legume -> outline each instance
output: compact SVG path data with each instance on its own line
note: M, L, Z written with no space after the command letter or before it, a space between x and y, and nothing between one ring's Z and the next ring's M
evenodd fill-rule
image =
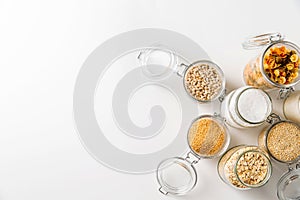
M216 69L214 67L207 64L201 64L197 65L198 64L195 65L190 67L186 70L184 81L185 79L185 86L190 95L196 99L202 101L207 101L212 99L219 94L222 87L222 79L220 75Z

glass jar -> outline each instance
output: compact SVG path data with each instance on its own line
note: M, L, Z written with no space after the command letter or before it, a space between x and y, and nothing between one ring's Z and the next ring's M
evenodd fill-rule
M253 87L249 86L245 86L233 91L226 96L225 96L224 100L221 105L221 116L225 118L227 124L233 127L238 128L256 127L262 124L272 112L272 103L271 99L268 94L264 91L260 89Z
M194 99L202 103L214 101L221 97L225 92L225 80L223 72L219 66L211 61L205 60L201 60L193 63L188 66L184 64L180 65L185 69L178 70L177 73L178 75L183 76L183 82L186 92Z
M300 199L300 166L300 125L294 122L286 120L281 120L278 115L272 114L268 120L271 124L271 126L264 129L260 134L258 138L258 142L260 147L265 149L268 153L272 159L281 163L287 164L288 168L288 172L282 175L277 185L277 195L280 200L295 199Z
M295 92L285 99L283 109L284 114L287 119L294 121L298 123L300 123L300 91L297 91Z
M228 147L230 140L230 136L226 127L223 120L216 116L207 115L203 115L194 120L190 126L188 132L187 136L187 140L190 150L190 151L185 158L177 157L169 158L165 160L160 163L157 169L157 180L160 186L159 191L164 194L183 195L185 194L194 188L197 182L197 175L196 170L194 166L200 159L211 159L217 157L221 155L225 152Z
M299 70L300 59L299 58L300 54L300 50L298 46L291 42L285 41L283 35L279 33L272 33L268 34L265 34L249 38L242 44L245 49L251 49L258 48L264 46L264 50L255 58L250 61L246 66L244 70L244 80L247 85L252 86L258 87L264 89L281 88L281 98L285 98L292 90L294 85L300 81Z
M201 103L205 103L214 101L218 99L221 99L225 92L225 79L224 74L220 67L215 63L211 61L207 60L201 60L194 62L191 64L184 64L188 61L184 61L180 64L179 57L166 48L159 46L151 48L146 49L140 53L139 57L141 64L145 66L143 71L147 76L151 76L151 78L157 78L168 75L168 71L161 68L154 68L151 64L151 60L153 60L155 56L165 54L164 57L169 57L166 62L166 65L179 75L182 79L185 90L188 95L195 100Z
M272 171L272 166L267 153L263 150L256 146L243 145L239 145L232 148L225 153L221 158L218 163L218 168L217 166L219 176L225 183L235 188L235 189L244 190L261 187L267 183L271 175Z

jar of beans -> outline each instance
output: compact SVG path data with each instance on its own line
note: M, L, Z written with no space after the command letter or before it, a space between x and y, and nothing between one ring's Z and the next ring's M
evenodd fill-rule
M153 78L158 78L165 77L169 75L171 70L165 70L167 69L171 69L180 76L183 80L183 85L187 94L195 100L201 103L211 102L222 98L225 94L225 81L224 74L220 67L215 63L211 61L207 60L201 60L194 62L191 64L187 64L188 62L175 53L160 46L155 47L146 49L142 51L138 57L144 67L143 71L146 76ZM153 68L153 61L156 56L164 57L168 61L161 61L159 62L168 67L165 68L160 67L156 68Z
M201 159L211 159L217 157L221 155L225 152L228 147L230 139L229 133L223 120L217 116L207 115L203 115L194 120L191 124L187 134L187 140L190 150L190 151L185 158L177 157L169 158L165 160L160 163L157 169L157 180L160 186L159 191L164 194L182 195L188 192L193 189L197 182L197 174L194 165Z
M267 183L271 175L272 171L272 166L268 154L257 146L241 145L232 148L225 153L220 159L217 167L219 176L225 183L235 188L235 189L244 190L261 187Z
M255 58L250 61L246 66L244 70L244 80L247 85L252 86L258 87L264 89L280 88L280 97L285 98L293 90L293 86L300 81L299 71L300 57L300 50L298 46L291 42L285 41L283 35L279 33L270 33L248 38L243 44L244 49L252 49L257 48L264 47L263 51Z
M267 118L271 114L272 110L272 104L271 99L267 93L261 89L250 86L244 86L233 91L226 96L225 96L224 100L221 105L221 116L225 118L226 123L231 126L237 128L242 128L255 127L261 125Z
M272 114L268 120L271 124L271 126L264 129L260 134L258 138L258 142L260 147L266 150L272 159L278 162L287 164L289 170L280 179L277 186L277 194L280 200L293 199L299 199L300 197L300 146L300 125L296 122L285 120L281 120L278 115Z
M188 66L187 65L181 64L182 69L177 71L177 75L178 74L183 77L183 82L186 92L194 99L202 103L209 102L216 100L222 97L225 93L225 80L223 72L219 66L211 61L206 60L202 60L193 63Z

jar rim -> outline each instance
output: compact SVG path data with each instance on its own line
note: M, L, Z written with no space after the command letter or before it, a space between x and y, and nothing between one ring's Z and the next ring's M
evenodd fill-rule
M159 184L161 188L159 190L165 194L179 195L183 195L187 193L192 190L195 186L197 182L197 175L195 167L189 162L183 158L181 157L171 157L161 161L157 168L156 173L156 177ZM180 186L173 186L170 184L168 182L163 175L164 175L164 170L169 166L173 164L179 166L181 170L185 170L188 172L188 176L189 180L188 183Z
M225 123L221 120L222 118L218 116L210 115L206 114L208 115L201 115L194 119L191 123L188 129L187 134L187 141L189 148L193 153L195 156L204 159L212 159L220 156L224 154L228 147L230 142L230 136L229 131ZM199 120L202 119L206 119L204 118L208 118L212 120L217 123L217 124L223 128L225 136L225 140L223 145L220 149L216 154L210 156L206 155L202 155L194 151L189 141L189 133L192 126L195 123Z
M272 165L270 160L267 155L267 152L265 152L261 149L258 146L258 149L256 149L248 150L242 153L238 157L237 162L235 162L234 167L234 172L238 180L244 185L251 188L257 188L262 186L266 184L269 180L272 174ZM268 170L267 168L267 173L263 180L263 181L258 184L254 185L248 184L242 180L241 179L238 174L237 171L237 166L239 162L242 157L243 156L247 153L249 153L250 152L254 152L259 154L264 157L264 158L267 162Z
M298 99L296 100L297 106L297 108L300 114L300 91L297 91L292 94L294 95L298 95ZM286 112L287 114L285 107L286 106L284 106L283 113L284 117L287 119L288 119L287 115ZM284 99L284 104L285 105L287 100L288 100L289 97L290 99L289 95L288 97ZM298 104L297 102L298 100Z
M297 169L293 169L283 174L280 178L277 184L277 197L281 200L292 199L289 197L287 198L285 193L284 192L287 186L294 182L295 181L300 179L300 168L295 168ZM298 194L298 198L299 196L300 194Z
M216 100L224 94L225 90L226 81L224 73L220 67L215 63L213 61L207 60L198 60L188 65L184 71L183 76L183 82L186 93L193 99L201 103L205 103L212 102ZM189 69L198 64L207 64L211 67L212 67L217 70L218 74L219 74L221 79L221 87L218 92L219 93L212 98L207 100L200 100L191 95L189 91L187 90L185 80L186 74L188 70Z
M235 105L236 111L237 113L240 118L246 122L254 125L263 123L271 113L272 111L272 100L269 94L263 90L255 87L250 86L245 88L237 95L236 102L235 101L236 107ZM241 96L245 91L250 90L254 90L252 89L258 90L262 93L268 102L268 106L267 111L263 120L262 121L254 122L250 121L244 117L242 115L239 109L239 108L238 104Z
M268 45L263 52L260 57L260 70L262 75L267 82L273 86L274 86L278 88L286 88L291 87L299 83L300 82L300 78L294 82L289 84L279 84L272 81L267 75L264 69L264 63L263 65L264 60L264 57L268 50L272 47L276 45L281 44L283 45L292 47L293 49L297 51L297 53L299 56L300 58L300 48L295 44L291 42L287 41L275 41L277 42L273 42ZM299 69L298 70L299 72Z
M300 155L295 158L295 159L290 161L286 161L280 160L274 156L273 155L270 151L268 145L268 139L267 139L270 132L272 128L273 128L277 125L281 123L290 123L296 125L299 129L300 127L300 125L298 123L288 120L281 120L279 121L278 121L274 123L269 127L267 129L264 135L264 141L266 149L268 153L271 157L273 159L278 162L288 164L293 164L298 162L299 160L300 162Z

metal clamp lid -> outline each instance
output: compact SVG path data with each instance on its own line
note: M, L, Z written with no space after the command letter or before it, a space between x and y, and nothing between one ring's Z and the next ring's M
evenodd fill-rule
M283 41L285 38L285 36L278 32L274 32L276 33L268 33L259 35L252 37L246 38L246 39L242 44L243 48L246 49L256 49L262 46L268 45L274 42L276 42Z
M277 195L280 200L295 199L295 200L300 198L300 192L299 188L300 178L300 163L298 162L295 167L296 168L293 168L289 166L289 171L282 176L279 181L277 185Z

